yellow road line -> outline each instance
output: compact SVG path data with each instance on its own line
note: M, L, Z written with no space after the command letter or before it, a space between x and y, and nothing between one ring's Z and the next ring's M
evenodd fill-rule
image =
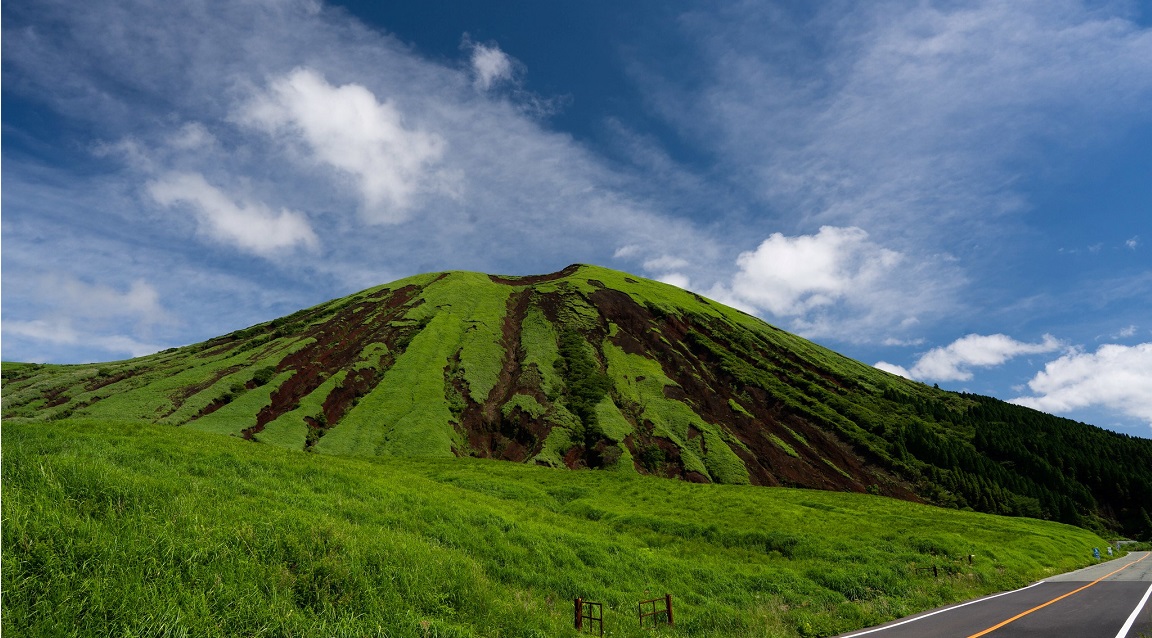
M1119 572L1138 563L1152 555L1152 552L1138 559L1075 590L1060 596L999 623L987 629L967 637L968 638L979 638L1034 612L1086 589Z

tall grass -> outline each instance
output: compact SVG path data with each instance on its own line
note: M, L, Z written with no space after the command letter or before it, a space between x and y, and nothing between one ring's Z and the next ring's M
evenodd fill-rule
M939 509L867 495L720 485L698 485L613 472L575 472L471 459L352 459L302 453L206 433L136 423L74 420L3 426L3 632L23 636L570 636L573 597L605 603L606 628L612 636L645 636L634 616L636 601L668 592L674 595L677 623L657 636L826 636L1085 565L1101 540L1085 530L1058 524ZM914 566L941 565L941 579L915 573ZM954 560L975 553L975 565Z

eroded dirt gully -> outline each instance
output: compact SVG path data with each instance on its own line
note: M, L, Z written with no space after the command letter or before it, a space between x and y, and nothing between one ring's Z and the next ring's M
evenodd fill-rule
M413 323L398 323L410 310L424 301L414 297L422 289L411 285L388 292L382 299L366 299L345 306L323 323L309 326L297 336L301 338L314 338L313 342L281 359L275 367L277 373L288 371L295 372L271 393L270 403L257 414L255 425L242 431L244 438L250 439L276 418L298 408L301 400L316 390L328 379L342 370L346 371L345 379L324 398L321 414L305 420L314 432L308 439L311 444L328 429L335 426L359 398L370 392L421 326ZM383 343L388 349L372 361L364 361L364 353L371 345Z
M665 374L681 387L667 387L665 395L688 404L703 420L720 426L739 439L750 451L735 445L729 447L744 461L753 484L864 492L870 485L877 485L883 493L905 499L919 500L908 485L886 474L880 467L866 463L865 457L835 435L798 414L766 389L742 382L729 372L720 356L689 337L691 332L700 332L751 367L766 359L789 366L788 375L819 376L829 388L838 389L842 382L790 353L782 353L767 342L757 342L751 357L745 357L725 333L736 328L697 317L681 318L638 304L626 293L602 288L588 297L604 318L621 327L611 341L626 352L658 360ZM798 457L791 456L772 441L769 434L791 444ZM678 451L672 442L656 441L667 456ZM730 400L738 402L751 416L733 409ZM808 442L805 446L792 432ZM693 480L681 471L681 478Z
M501 344L504 354L502 365L496 384L482 405L473 401L466 386L459 381L455 390L464 397L466 404L460 416L459 426L471 449L458 452L487 458L523 462L539 453L550 430L542 419L535 418L516 407L505 416L502 409L517 393L531 396L544 406L549 402L538 385L539 374L526 376L522 365L526 355L521 342L523 323L535 293L528 287L510 294L501 332ZM533 277L536 283L566 276L554 273L543 278ZM525 278L515 280L516 285L522 285Z

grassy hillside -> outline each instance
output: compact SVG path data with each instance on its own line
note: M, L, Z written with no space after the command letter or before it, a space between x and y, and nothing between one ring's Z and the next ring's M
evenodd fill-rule
M550 275L516 278L464 272L436 273L396 281L198 344L132 360L80 366L3 365L3 418L16 423L70 418L131 419L241 437L279 447L340 456L387 457L485 457L543 465L679 478L694 482L801 487L879 494L963 509L1049 519L1152 539L1148 494L1152 494L1152 440L1131 438L984 397L946 392L882 372L705 298L672 286L593 266L574 266Z
M731 485L702 485L619 472L578 472L476 459L341 458L314 454L162 425L86 419L3 425L3 634L51 636L571 636L572 597L604 602L607 629L614 636L651 636L636 627L635 604L641 598L673 593L678 622L657 636L826 636L976 595L1012 587L1087 563L1101 539L1082 529L1055 523L942 509L870 495ZM942 571L939 580L914 569L933 565ZM957 559L975 553L973 566Z

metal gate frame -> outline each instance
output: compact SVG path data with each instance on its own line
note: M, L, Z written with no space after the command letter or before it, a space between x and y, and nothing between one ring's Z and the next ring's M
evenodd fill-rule
M574 599L575 615L574 621L576 630L585 631L585 620L588 621L587 631L590 633L594 631L593 624L596 624L601 638L604 634L603 623L603 608L601 603L585 601L578 597Z

